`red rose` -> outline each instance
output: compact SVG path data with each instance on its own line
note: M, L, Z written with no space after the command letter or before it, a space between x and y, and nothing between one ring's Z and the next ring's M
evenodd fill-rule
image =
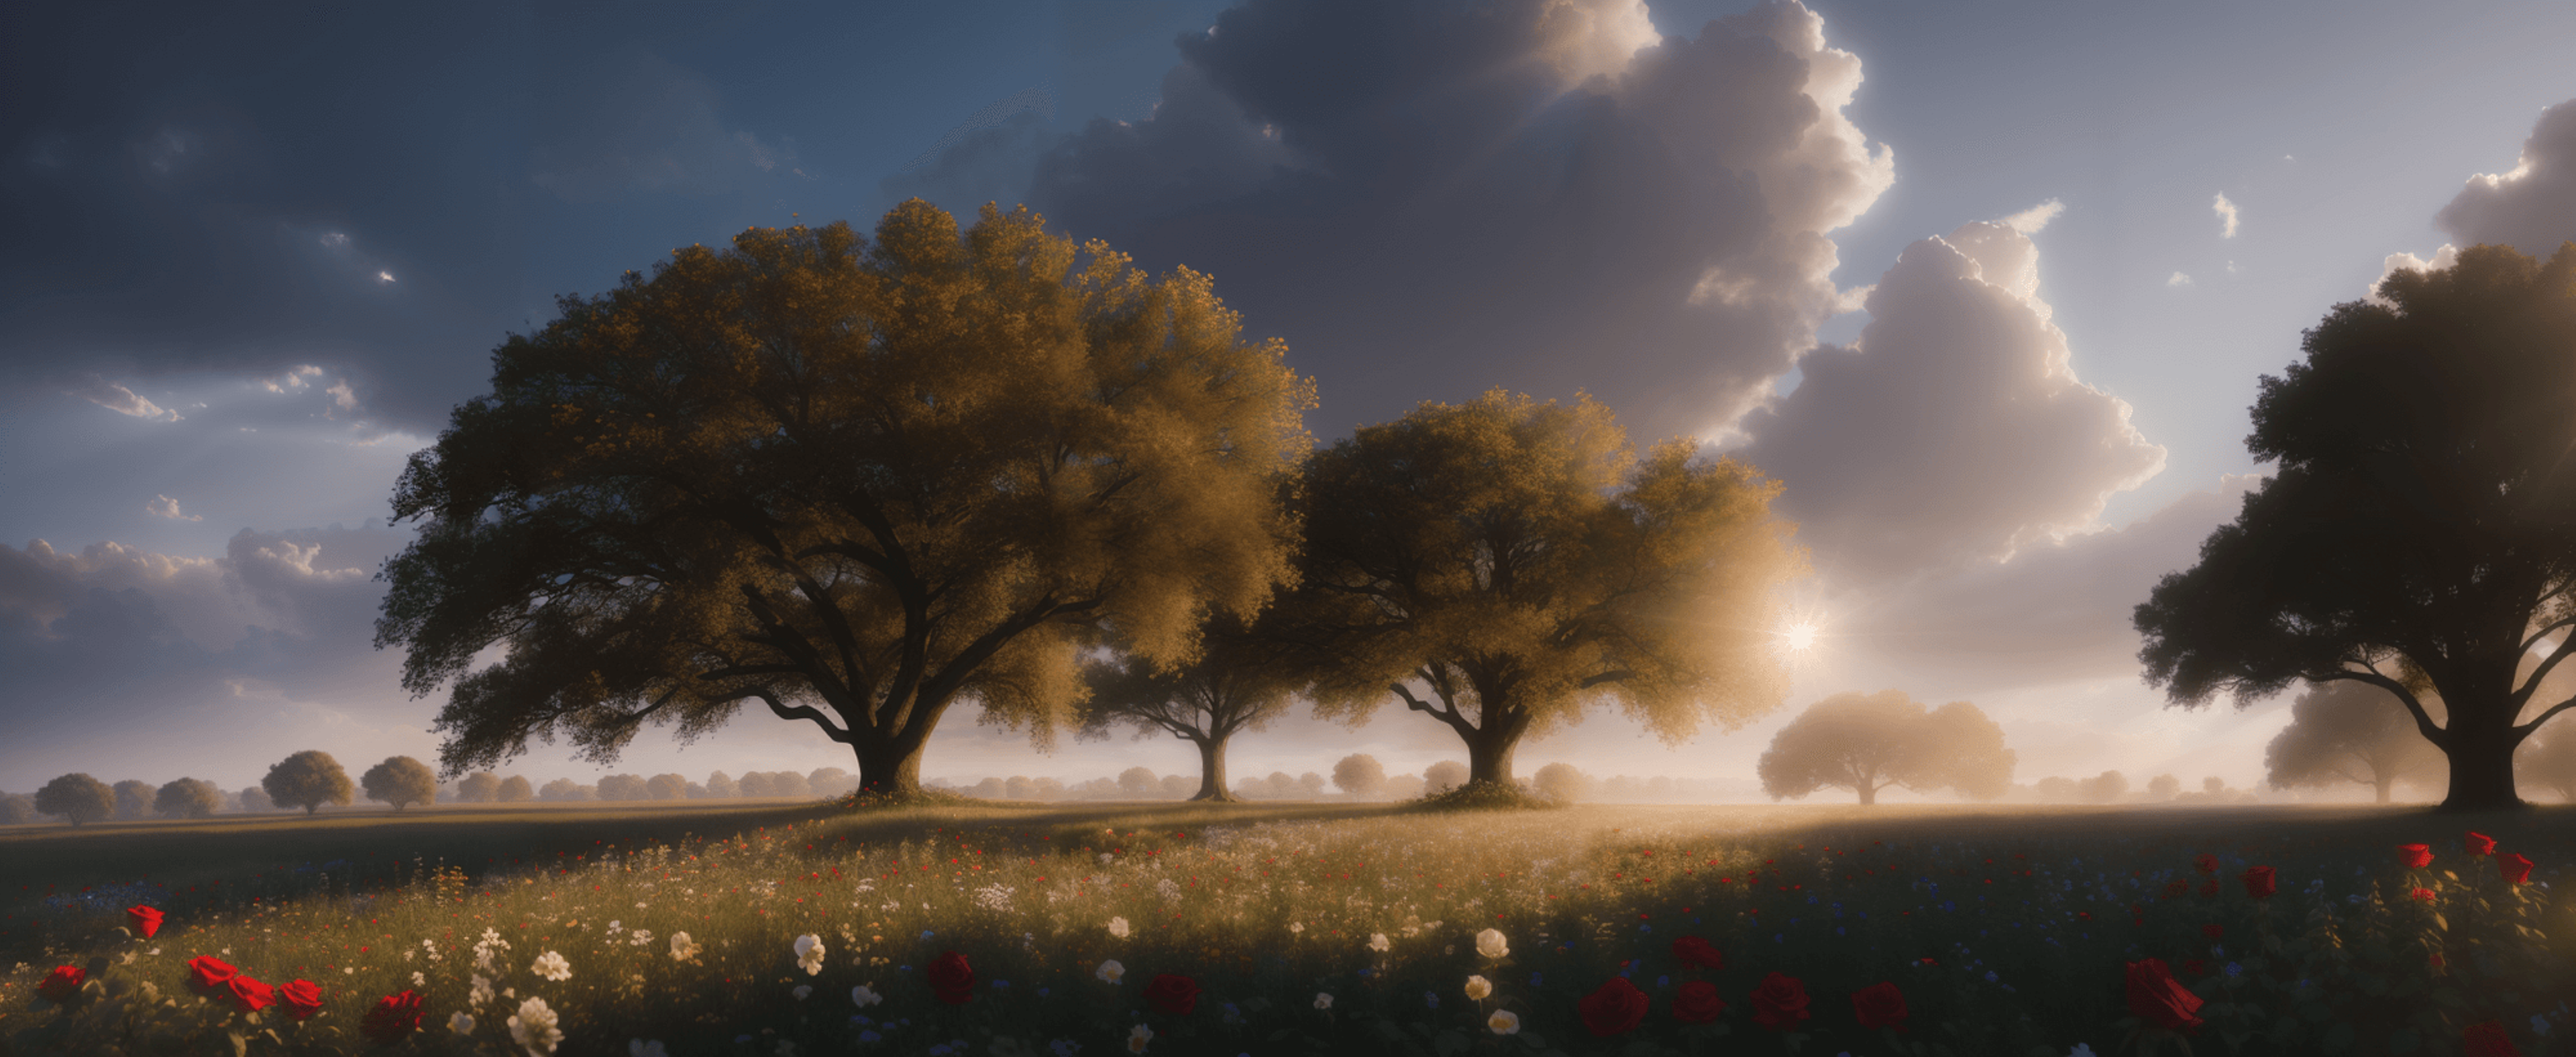
M2224 930L2223 926L2214 923L2202 926L2202 930L2205 936L2214 941L2223 939Z
M2411 897L2419 901L2430 902L2436 898L2436 893L2428 888L2416 887L2410 893Z
M2401 864L2408 869L2418 869L2426 867L2434 857L2426 844L2405 844L2398 847Z
M965 956L952 950L945 952L929 964L927 972L936 997L944 1004L964 1004L972 999L971 989L975 981L975 975Z
M276 1002L275 989L270 985L244 975L237 974L227 981L225 985L238 1008L244 1013L254 1013Z
M1685 968L1699 968L1715 971L1724 970L1724 960L1721 952L1709 944L1703 937L1694 935L1679 937L1672 942L1671 953Z
M292 1020L301 1021L321 1011L321 993L317 985L310 981L298 979L276 989L279 1002Z
M80 991L85 981L86 973L82 968L66 965L53 970L37 987L36 991L39 996L58 1005L68 1004Z
M139 905L128 909L127 913L133 930L139 938L152 938L162 924L164 917L162 912L149 906Z
M2462 1038L2463 1051L2468 1057L2520 1057L2505 1030L2498 1022L2492 1020L2465 1027Z
M2213 876L2205 880L2198 893L2206 898L2217 895L2220 890L2220 882Z
M2150 957L2138 962L2127 962L2125 985L2127 1005L2132 1014L2168 1030L2195 1028L2204 1022L2194 1012L2203 1005L2203 1000L2175 980L2163 960Z
M2493 853L2496 847L2494 838L2472 831L2466 834L2465 845L2467 853L2473 856L2485 856Z
M2249 896L2256 898L2267 898L2275 893L2277 880L2274 868L2267 866L2256 866L2244 872L2240 877Z
M1638 1026L1649 1007L1649 997L1624 977L1613 976L1592 993L1579 1000L1578 1011L1585 1025L1597 1037L1609 1037L1629 1032Z
M1856 1017L1863 1027L1906 1030L1905 1021L1908 1014L1906 1003L1899 989L1891 982L1882 982L1853 993L1852 1002Z
M1169 973L1156 975L1145 990L1144 997L1163 1012L1174 1014L1189 1014L1193 1009L1200 990L1193 980L1185 976Z
M423 997L409 990L385 996L363 1016L360 1031L364 1037L379 1044L391 1044L399 1042L417 1029L422 1015Z
M1729 1005L1721 998L1715 985L1705 980L1694 979L1684 982L1680 987L1673 1006L1673 1017L1681 1023L1694 1024L1714 1023Z
M210 956L199 956L187 962L190 972L189 986L201 993L210 993L218 989L237 974L238 970L233 966Z
M2192 861L2196 870L2204 874L2214 874L2219 866L2218 860L2213 854L2204 852L2196 855Z
M1751 997L1755 1023L1774 1030L1786 1030L1811 1017L1807 1007L1809 1001L1801 981L1775 971L1768 973Z
M2503 879L2511 884L2518 885L2526 883L2534 864L2528 858L2517 853L2508 853L2496 859Z

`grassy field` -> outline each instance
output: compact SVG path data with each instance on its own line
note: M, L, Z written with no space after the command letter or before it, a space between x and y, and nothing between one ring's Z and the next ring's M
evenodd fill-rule
M2553 894L2576 876L2576 811L2561 806L2496 817L2439 816L2419 808L2303 807L1990 809L1916 806L1607 806L1516 813L1426 814L1388 805L990 805L843 814L820 804L515 806L0 831L0 877L19 898L8 926L48 947L0 980L0 1052L187 1046L240 1033L250 1049L333 1053L361 1048L357 1028L376 998L411 989L427 999L417 1052L527 1052L551 1022L564 1053L614 1052L658 1040L672 1053L1369 1053L1929 1052L2062 1055L2080 1043L2108 1057L2140 1026L2125 1003L2124 966L2159 957L2200 999L2197 1053L2459 1053L2465 1024L2497 1020L2526 1055L2568 1054L2576 904ZM242 1014L187 994L185 960L213 954L270 983L307 978L322 986L324 1013L308 1022ZM103 956L93 1000L65 1012L32 993L45 970ZM139 879L166 886L162 934L136 945L111 930ZM2461 846L2472 828L2539 864L2522 886ZM1876 1030L1851 995L1882 983L1903 997L1906 1033ZM1618 1032L1620 1005L1595 996L1632 985L1646 1015ZM2278 870L2278 893L2256 899L2237 875L2258 864ZM1806 1019L1773 1009L1786 990L1771 974L1799 981ZM2431 845L2431 868L2404 870L2395 847ZM1687 935L1722 953L1717 967L1674 943ZM939 960L952 951L973 968L970 987ZM1498 958L1477 949L1488 928L1510 948ZM462 873L424 880L441 857Z

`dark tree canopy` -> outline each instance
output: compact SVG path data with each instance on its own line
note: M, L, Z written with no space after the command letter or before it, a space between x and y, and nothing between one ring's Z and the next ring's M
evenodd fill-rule
M1873 804L1879 791L1893 784L1921 793L1948 787L1974 799L1991 800L2009 790L2017 755L2005 746L2002 730L1970 702L1952 702L1934 710L1893 688L1875 694L1843 693L1816 702L1778 732L1756 767L1766 793L1774 799L1803 798L1826 786L1852 790L1861 804Z
M201 819L210 817L221 808L223 801L222 793L212 783L188 777L182 777L164 785L157 791L154 802L154 810L163 817Z
M2516 746L2572 703L2533 701L2539 683L2576 648L2576 456L2576 243L2542 264L2502 246L2472 247L2448 270L2398 272L2380 287L2387 303L2341 303L2304 336L2305 360L2262 380L2247 448L2278 468L2202 546L2198 565L2166 576L2135 615L2148 677L2177 705L2196 707L2225 692L2242 707L2297 682L2357 681L2393 695L2451 764L2445 809L2476 810L2518 806L2512 765ZM2436 692L2449 709L2446 724L2430 715L2418 690ZM2547 658L2526 670L2524 654L2540 646Z
M271 768L261 781L261 787L276 808L301 807L312 815L324 804L348 805L353 802L355 787L343 769L332 756L319 750L305 750L293 754Z
M393 756L371 768L361 776L361 787L369 799L390 804L398 811L411 804L426 804L434 802L437 790L437 777L428 766L418 759L406 756Z
M962 697L1045 745L1081 694L1078 657L1114 626L1118 648L1163 664L1189 661L1207 615L1256 613L1291 570L1272 481L1309 447L1302 420L1313 386L1285 366L1283 344L1246 342L1206 276L1182 269L1152 280L1111 249L1048 234L1033 214L992 210L963 234L949 215L916 199L888 213L871 243L846 226L747 231L723 251L692 247L598 298L564 297L559 320L497 348L492 392L460 406L435 446L414 456L395 493L396 517L420 522L420 538L391 561L378 645L406 648L405 685L419 695L453 684L437 723L448 774L512 757L532 738L568 737L586 760L610 762L645 723L672 724L683 742L718 728L751 701L852 747L866 791L916 795L920 752L945 710ZM476 670L472 658L499 644L507 659Z
M2422 783L2442 776L2442 752L2418 732L2413 718L2394 696L2375 686L2349 679L2309 687L2292 705L2293 720L2266 747L2267 783L2276 789L2350 782L2372 787L2377 803L2389 803L2393 786L2401 781ZM2439 710L2438 698L2422 698L2428 709Z
M34 795L34 802L37 812L65 818L75 826L109 819L114 815L117 805L115 794L109 785L85 773L72 773L51 780Z
M1565 405L1494 391L1464 405L1426 404L1394 423L1367 427L1310 459L1300 485L1307 544L1301 586L1282 607L1281 634L1306 645L1317 714L1356 724L1391 697L1449 726L1468 746L1470 781L1513 785L1512 753L1523 739L1580 719L1587 705L1608 697L1670 744L1688 739L1704 720L1734 728L1780 704L1787 678L1771 649L1779 614L1771 588L1804 568L1767 506L1780 487L1743 462L1700 459L1692 441L1671 440L1636 458L1608 410L1586 397Z
M1078 707L1078 737L1104 739L1114 725L1131 727L1139 738L1163 732L1190 743L1199 753L1203 769L1193 800L1233 802L1239 799L1227 785L1226 748L1236 734L1265 728L1288 709L1300 681L1286 648L1235 618L1221 617L1203 631L1200 656L1178 667L1158 670L1149 660L1133 656L1092 660L1084 666L1089 697Z

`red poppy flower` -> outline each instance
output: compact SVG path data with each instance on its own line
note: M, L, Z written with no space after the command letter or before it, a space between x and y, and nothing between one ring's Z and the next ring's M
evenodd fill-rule
M276 989L279 1003L292 1020L303 1021L321 1010L321 994L318 986L309 980L297 979Z
M244 1013L254 1013L276 1003L275 987L242 974L237 974L226 982L225 986L237 1007Z
M2492 854L2496 847L2494 839L2483 834L2471 831L2466 834L2465 847L2468 854L2474 856L2483 856Z
M86 979L85 969L66 965L53 970L36 988L36 992L41 998L59 1005L68 1004L80 991Z
M2520 1057L2519 1051L2512 1043L2504 1028L2497 1021L2488 1021L2467 1026L2464 1030L2462 1040L2463 1052L2469 1057Z
M239 973L236 968L211 956L199 956L187 962L190 972L189 986L201 993L212 993Z
M2256 898L2267 898L2276 893L2277 879L2275 869L2269 866L2256 866L2245 871L2240 878L2249 896Z
M975 975L965 956L952 950L945 952L929 964L927 974L936 996L941 1002L949 1004L963 1004L971 1000Z
M1774 1030L1786 1030L1809 1018L1808 999L1801 980L1776 972L1768 973L1751 997L1755 1023Z
M2426 844L2405 844L2398 847L2399 857L2402 865L2409 869L2418 869L2426 867L2434 857Z
M2197 977L2206 975L2206 962L2202 959L2189 959L2182 963L2184 974Z
M2430 902L2436 898L2436 893L2428 888L2417 887L2410 892L2411 897L2419 901Z
M1649 997L1625 977L1613 976L1593 992L1578 1001L1578 1012L1586 1027L1597 1037L1615 1036L1636 1029L1649 1008Z
M2223 939L2224 931L2223 926L2213 923L2202 926L2202 930L2205 936L2214 941Z
M2205 1022L2194 1013L2203 1005L2203 1000L2175 980L2163 960L2151 957L2138 962L2126 962L2125 991L2127 1006L2132 1014L2168 1030L2195 1028Z
M2497 862L2503 879L2512 884L2517 885L2526 884L2534 864L2528 858L2517 853L2508 853L2497 858Z
M2215 874L2219 865L2217 858L2213 854L2204 852L2196 855L2193 861L2194 866L2197 871L2204 874Z
M2220 890L2220 882L2213 876L2205 880L2198 893L2206 898L2217 895Z
M162 924L164 916L160 910L144 905L139 905L126 910L132 929L139 938L152 938Z
M1145 999L1164 1012L1178 1015L1190 1013L1201 990L1192 979L1176 974L1157 974L1144 991Z
M1681 1023L1696 1024L1714 1023L1729 1006L1720 996L1716 986L1708 981L1695 979L1684 982L1680 987L1673 1006L1673 1017Z
M1722 953L1707 942L1703 937L1692 935L1676 938L1671 945L1671 952L1674 958L1687 968L1699 968L1715 971L1724 970L1724 959Z
M1906 1003L1899 989L1891 982L1882 982L1853 993L1852 1002L1856 1017L1863 1027L1906 1030L1905 1021L1908 1014Z
M418 1029L424 998L409 989L397 994L385 996L363 1016L360 1029L364 1037L379 1044L395 1044Z

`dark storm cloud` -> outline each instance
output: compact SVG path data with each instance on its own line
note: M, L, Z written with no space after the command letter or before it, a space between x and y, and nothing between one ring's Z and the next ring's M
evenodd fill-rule
M1868 207L1893 178L1889 153L1870 151L1839 110L1859 83L1859 60L1825 45L1821 18L1793 3L1774 3L1658 43L1641 4L1619 0L1515 0L1478 4L1254 1L1228 9L1208 32L1184 34L1154 115L1135 122L1096 121L1032 159L1024 199L1077 238L1101 238L1155 269L1181 264L1210 273L1254 334L1287 337L1296 363L1322 385L1321 433L1396 416L1421 399L1461 400L1495 385L1561 398L1581 387L1606 400L1644 437L1725 428L1805 349L1834 303L1832 231ZM993 187L1013 143L998 130L953 149L960 187L917 172L888 184L969 213Z
M2545 260L2567 241L2576 240L2576 99L2545 109L2523 147L2517 168L2506 173L2472 176L2458 195L2437 214L2436 223L2460 246L2490 243L2510 245L2525 253Z

